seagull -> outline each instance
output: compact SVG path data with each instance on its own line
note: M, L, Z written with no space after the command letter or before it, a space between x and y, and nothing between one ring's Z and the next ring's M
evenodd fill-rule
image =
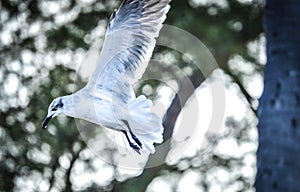
M134 84L140 79L146 68L151 57L160 30L170 8L169 4L171 0L124 0L118 9L114 11L109 20L101 52L94 71L85 87L70 95L55 98L49 106L47 115L42 124L42 128L46 128L50 120L57 115L63 115L86 120L95 124L123 133L130 147L139 154L142 152L151 153L155 152L154 144L163 142L163 132L162 119L150 110L153 102L142 95L136 97L133 88Z

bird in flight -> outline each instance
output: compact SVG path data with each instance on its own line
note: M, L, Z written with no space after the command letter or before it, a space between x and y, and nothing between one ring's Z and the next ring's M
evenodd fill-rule
M86 86L73 94L65 96L59 97L53 100L48 109L48 113L41 126L45 128L50 120L57 115L66 115L71 117L83 119L91 122L123 133L130 147L139 154L143 151L149 153L155 153L154 143L161 143L163 140L162 134L163 132L162 119L150 110L152 102L143 95L136 97L133 91L133 85L140 79L146 68L151 57L156 42L155 39L158 35L170 7L169 4L171 0L124 0L118 9L114 11L110 18L101 52L95 69Z

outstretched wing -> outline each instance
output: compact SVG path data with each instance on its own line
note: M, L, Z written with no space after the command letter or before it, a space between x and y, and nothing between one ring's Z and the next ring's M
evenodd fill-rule
M144 72L147 66L153 51L155 44L155 38L157 37L170 6L168 5L171 0L126 0L121 4L120 8L113 13L110 19L101 53L95 70L89 81L87 86L90 90L90 93L101 98L116 98L126 103L131 100L134 96L132 92L132 84L138 80Z

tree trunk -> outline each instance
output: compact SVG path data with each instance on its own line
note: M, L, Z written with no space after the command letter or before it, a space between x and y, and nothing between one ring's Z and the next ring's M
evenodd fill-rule
M279 0L267 0L265 11L265 26L267 42L267 63L265 71L264 88L264 92L260 101L259 116L260 116L258 128L259 136L259 147L257 153L257 173L255 187L257 192L282 191L288 192L295 191L299 191L300 173L300 87L300 1L294 0L289 0L285 1Z

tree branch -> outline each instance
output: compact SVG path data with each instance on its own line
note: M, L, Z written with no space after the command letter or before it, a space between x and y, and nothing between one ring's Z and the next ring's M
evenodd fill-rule
M253 98L248 92L245 88L241 81L240 81L239 77L233 74L229 69L230 68L223 68L223 71L229 75L232 79L238 86L241 92L244 96L249 105L250 109L252 110L255 115L257 115L257 110L253 107L252 103L254 100Z

